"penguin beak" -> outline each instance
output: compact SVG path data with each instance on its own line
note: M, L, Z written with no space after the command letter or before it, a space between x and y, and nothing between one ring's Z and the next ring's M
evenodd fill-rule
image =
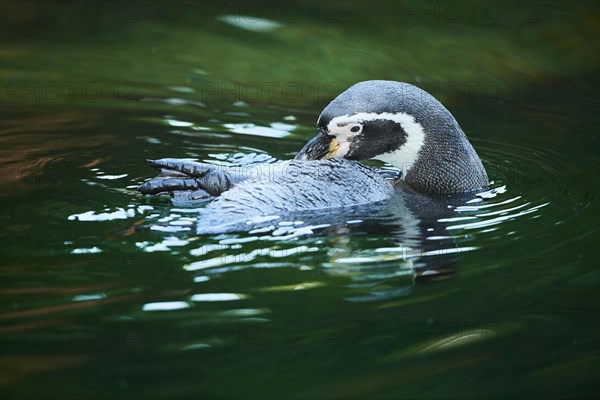
M294 158L296 160L316 160L324 158L328 159L335 151L339 145L339 144L332 136L328 135L323 131L319 130L317 135L306 144Z

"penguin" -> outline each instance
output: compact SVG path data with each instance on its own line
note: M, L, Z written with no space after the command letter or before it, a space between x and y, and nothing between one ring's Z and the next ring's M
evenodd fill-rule
M226 168L187 160L171 159L147 160L151 166L161 170L159 175L137 188L143 194L169 193L177 203L195 204L217 197L201 211L196 233L207 234L241 231L256 227L255 221L284 214L290 217L318 218L336 209L354 212L358 209L380 210L395 192L394 187L424 196L459 196L485 189L488 184L488 176L479 157L452 114L436 99L425 91L411 84L393 81L373 80L355 84L339 95L322 111L317 121L317 133L292 160L246 168ZM360 160L376 159L388 163L399 170L399 178L387 180L378 169L365 165Z
M337 97L323 110L317 121L318 134L301 150L295 159L304 160L318 158L326 149L325 158L342 157L353 160L379 159L401 170L404 183L416 191L422 193L460 193L482 189L488 185L488 177L480 159L452 114L430 94L411 84L391 81L367 81L355 84Z

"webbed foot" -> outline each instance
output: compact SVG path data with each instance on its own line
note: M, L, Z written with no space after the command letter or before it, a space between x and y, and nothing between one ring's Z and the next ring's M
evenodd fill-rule
M235 184L230 176L224 171L222 167L187 160L168 158L154 160L145 160L149 165L161 171L158 176L146 182L136 189L142 193L153 195L163 193L173 194L175 192L191 192L190 196L195 199L202 199L220 195L223 192L231 188Z

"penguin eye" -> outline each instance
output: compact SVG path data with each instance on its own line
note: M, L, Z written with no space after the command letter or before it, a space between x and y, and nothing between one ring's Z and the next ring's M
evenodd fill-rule
M356 133L361 131L362 126L360 125L356 125L352 126L350 130L352 133Z

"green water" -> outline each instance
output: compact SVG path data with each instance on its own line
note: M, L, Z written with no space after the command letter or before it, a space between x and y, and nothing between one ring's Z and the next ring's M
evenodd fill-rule
M599 394L599 245L598 211L600 11L599 2L310 2L45 2L8 2L1 3L1 137L0 396L7 399L157 398L596 398ZM499 193L469 219L447 222L447 233L463 251L452 256L453 273L429 284L414 284L414 271L404 245L386 229L357 224L319 228L309 235L236 234L197 238L189 228L195 215L172 207L166 198L145 198L132 189L155 174L142 159L162 157L192 158L217 163L291 158L314 133L315 120L326 103L352 84L367 79L389 79L413 83L432 93L449 108L472 141ZM424 253L413 262L432 259Z

